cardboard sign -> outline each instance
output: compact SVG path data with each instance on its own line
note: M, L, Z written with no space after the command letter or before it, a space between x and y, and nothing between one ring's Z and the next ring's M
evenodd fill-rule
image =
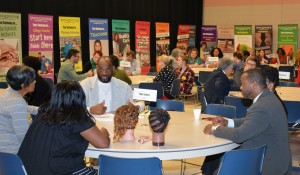
M208 57L208 61L213 62L218 62L219 60L219 58L217 57Z
M131 67L131 62L127 61L123 61L125 60L121 61L120 62L120 67Z

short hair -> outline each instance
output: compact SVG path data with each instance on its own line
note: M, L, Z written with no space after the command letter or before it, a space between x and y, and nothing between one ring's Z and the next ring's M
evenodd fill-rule
M158 133L163 133L166 128L168 123L170 119L170 116L167 111L160 108L157 108L150 112L149 118L148 116L149 122L149 123L153 131L153 132Z
M225 57L221 59L220 60L220 61L218 65L218 69L224 70L231 66L233 66L233 60L229 58Z
M181 54L182 54L182 50L178 48L176 48L172 50L171 55L172 56L175 58Z
M8 71L6 76L6 80L8 84L12 89L17 91L29 86L35 79L36 75L35 70L27 66L23 65L13 65ZM23 87L22 86L23 83Z
M234 55L232 55L240 60L244 59L242 58L242 54L238 52L234 52Z
M93 119L92 115L88 111L86 105L86 99L85 94L80 84L76 81L61 81L60 83L56 84L51 93L51 97L50 101L40 107L38 115L40 115L42 120L46 120L48 124L60 123L64 123L71 124L83 120L88 120Z
M246 50L245 50L243 51L242 52L243 56L248 57L250 56L250 52Z
M250 60L256 63L256 67L260 67L258 66L260 65L258 59L256 57L252 56L251 56L247 58L246 61L247 62Z
M281 50L282 54L285 55L286 55L286 53L284 49L282 48L278 48L276 53L278 54L279 50Z
M190 55L192 51L196 51L197 55L198 53L198 49L196 48L192 48L191 50L190 48L189 55Z
M114 135L113 139L114 141L118 141L124 136L126 129L135 129L136 125L138 121L139 112L139 108L137 106L129 105L123 105L116 110L114 114Z
M115 55L111 55L109 56L112 61L114 67L117 68L120 66L119 60L118 56Z
M266 77L264 73L261 69L256 68L254 69L250 69L244 72L245 73L242 73L247 75L246 77L248 81L252 83L252 82L256 81L258 85L262 88L266 88L267 84L266 86Z
M76 56L76 54L77 54L80 52L76 49L70 49L67 54L66 59L70 59L72 56Z
M23 64L34 69L36 73L41 69L41 62L38 57L30 56L26 56L22 58L22 60Z
M131 55L134 60L135 58L135 52L131 50L130 50L126 52L126 56L130 56Z
M219 52L218 58L223 58L223 53L220 48L216 47L214 47L210 52L210 56L212 56L213 58L214 54L214 50L217 49Z
M262 68L262 70L264 73L266 77L266 82L269 82L274 83L274 87L275 89L277 85L278 87L279 81L279 73L277 69L273 67L267 66L266 66Z
M189 59L186 55L182 54L180 56L183 62L184 60L186 63L187 65L189 61Z

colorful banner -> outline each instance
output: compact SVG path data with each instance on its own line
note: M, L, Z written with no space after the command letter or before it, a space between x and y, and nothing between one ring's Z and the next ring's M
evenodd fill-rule
M258 25L256 26L255 27L255 55L259 55L260 50L264 50L266 55L271 54L272 52L272 40L273 42L272 35L272 25Z
M29 14L28 17L28 35L29 37L28 42L29 50L29 55L38 57L41 61L41 68L39 71L40 75L44 77L50 78L54 80L54 76L53 51L53 16L39 15L33 14Z
M235 42L234 45L237 52L241 52L245 50L250 51L252 48L252 26L250 25L235 25L234 28L234 38Z
M107 19L93 18L89 18L89 48L90 58L92 59L96 51L100 51L102 55L99 56L108 56L109 54L109 50L108 31L108 21Z
M136 21L135 30L135 38L136 58L138 60L140 60L142 74L146 74L149 72L150 68L150 22L140 21Z
M169 49L170 43L170 34L169 23L164 23L156 22L156 56L165 55L169 55L170 53L170 47Z
M218 39L217 43L218 47L222 50L223 53L233 53L235 51L234 46L234 26L218 26L217 29L217 33Z
M200 40L201 44L200 51L200 57L203 58L204 56L205 60L207 59L209 55L209 51L213 49L212 48L216 47L217 43L217 27L215 26L201 26L201 36Z
M277 47L279 48L283 48L288 56L290 56L290 58L293 58L294 55L296 55L296 51L298 47L298 42L297 44L298 38L298 24L280 24L282 25L278 25L278 43Z
M22 51L21 30L21 14L15 13L0 13L0 82L5 82L6 80L6 74L9 68L13 66L22 62Z
M188 42L188 46L187 53L189 50L189 48L194 48L195 46L196 31L196 26L194 25L190 25L189 37Z
M187 52L189 41L190 25L179 25L178 28L177 42L176 47L180 49L186 54Z
M77 49L79 52L79 60L77 64L75 64L75 68L76 72L81 72L82 70L81 45L80 22L80 18L78 17L63 17L59 16L59 34L60 40L61 62L64 62L67 54L70 49Z
M112 31L113 49L113 54L118 55L121 57L126 56L126 52L130 50L130 21L128 20L112 20Z

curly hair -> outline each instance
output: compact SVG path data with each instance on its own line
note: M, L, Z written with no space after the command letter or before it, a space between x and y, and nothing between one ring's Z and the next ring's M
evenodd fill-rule
M138 121L139 109L137 106L129 105L123 105L117 109L114 115L114 136L113 138L114 142L120 141L120 139L124 136L126 129L135 129L135 127Z
M163 133L170 119L170 116L167 111L160 108L156 108L155 110L151 111L150 115L149 116L149 122L152 129L155 133Z

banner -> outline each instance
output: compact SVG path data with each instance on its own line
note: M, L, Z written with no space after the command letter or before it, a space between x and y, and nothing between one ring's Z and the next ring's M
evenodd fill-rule
M272 25L258 25L256 26L255 27L255 55L259 55L260 50L264 50L266 55L271 54L272 52L272 40L273 42L272 35Z
M64 62L67 54L70 49L77 49L79 52L79 60L77 64L75 64L75 71L78 72L82 71L82 60L81 55L82 57L81 51L80 22L80 18L78 17L63 17L59 16L59 36L60 40L61 62Z
M53 16L39 15L33 14L29 14L28 17L28 36L29 55L38 57L41 61L41 67L39 71L39 74L44 77L53 79L54 81L54 76L53 47Z
M138 60L140 60L142 74L146 74L149 72L150 68L150 22L140 21L136 21L135 30L135 38L136 58Z
M188 45L187 54L190 49L195 47L195 43L196 31L196 26L194 25L190 25L189 37L188 41Z
M117 55L120 57L126 57L126 52L130 50L130 21L128 20L112 20L112 31L113 49L113 54Z
M296 55L296 51L298 47L298 42L297 44L298 38L298 24L280 24L282 25L278 25L278 43L277 47L279 48L283 48L285 51L287 56L290 56L290 58L293 58L294 55Z
M95 52L97 51L101 52L102 55L99 56L108 56L109 54L109 50L108 31L108 21L107 19L93 18L89 18L89 48L90 58L92 59L94 55Z
M156 22L156 56L165 55L169 55L170 53L170 47L169 49L170 43L170 34L169 23L166 23Z
M217 43L218 47L222 50L223 53L233 53L235 51L234 46L234 26L218 26L217 29L217 33L218 39Z
M204 56L205 60L208 58L210 50L215 47L217 46L217 27L215 26L201 26L201 38L200 43L201 41L200 53L200 57L203 58Z
M252 26L250 25L235 25L234 28L234 38L235 42L234 45L237 52L241 52L245 50L250 51L252 48Z
M9 68L15 65L23 63L22 62L22 51L21 30L21 14L15 13L0 13L0 82L5 82L6 80L6 74Z

